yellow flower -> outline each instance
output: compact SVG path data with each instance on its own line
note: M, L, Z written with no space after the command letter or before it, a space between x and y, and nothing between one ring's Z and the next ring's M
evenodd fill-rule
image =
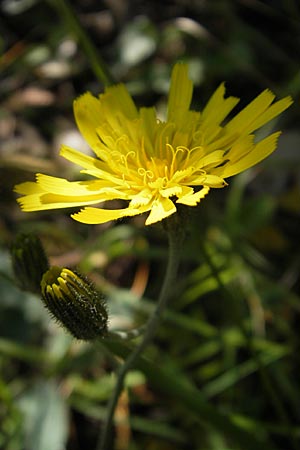
M224 124L224 120L240 100L234 97L224 98L225 91L224 84L220 85L201 112L190 110L193 86L188 76L187 64L177 63L173 69L169 94L167 117L165 121L158 120L154 107L136 107L125 86L121 84L109 87L97 98L86 92L74 102L74 113L79 130L94 152L96 157L88 156L66 146L61 149L61 156L84 168L81 172L94 178L90 180L74 182L38 173L36 182L26 182L16 186L15 191L24 196L18 199L23 211L32 211L81 206L86 208L70 216L81 223L98 224L128 216L149 212L145 225L160 221L176 212L176 204L195 206L211 189L227 186L225 179L241 172L263 160L275 150L280 132L276 132L257 142L253 133L291 105L292 99L288 97L273 103L275 96L268 89L264 91L239 113ZM103 209L87 206L114 199L121 199L129 202L125 209Z

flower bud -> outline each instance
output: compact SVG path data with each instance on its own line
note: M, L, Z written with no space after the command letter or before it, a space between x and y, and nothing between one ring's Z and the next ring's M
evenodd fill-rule
M103 296L88 279L66 268L52 266L44 275L41 282L42 299L45 305L55 319L77 339L86 340L92 340L106 335L108 318L107 310L105 300Z
M21 289L35 293L40 293L40 285L43 274L49 269L48 260L40 240L35 234L19 234L11 246L12 267L18 284Z

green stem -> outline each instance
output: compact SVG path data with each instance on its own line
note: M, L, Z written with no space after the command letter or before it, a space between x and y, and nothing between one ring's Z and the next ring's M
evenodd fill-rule
M85 32L73 10L71 6L67 0L50 0L50 4L52 4L57 10L60 16L62 16L65 21L69 27L71 32L78 40L83 50L88 58L95 75L101 83L102 82L106 87L114 84L113 78L104 62L101 57L99 53L98 49L96 49L88 35Z
M104 428L99 440L97 447L98 450L107 450L108 446L108 441L111 434L111 429L116 406L124 385L124 381L127 373L133 366L147 346L151 343L158 327L161 316L167 305L177 273L180 259L180 254L181 244L183 240L183 233L174 224L172 217L167 221L169 246L168 259L164 281L160 292L156 308L148 320L143 338L137 347L133 350L120 368L118 373L116 386L108 405L108 412Z

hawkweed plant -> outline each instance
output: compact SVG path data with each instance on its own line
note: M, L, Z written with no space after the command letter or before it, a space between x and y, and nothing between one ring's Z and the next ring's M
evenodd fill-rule
M275 132L260 140L256 139L255 132L290 106L293 100L288 96L276 102L273 92L266 89L232 118L226 119L240 99L233 97L225 97L224 83L219 86L201 112L190 109L193 91L193 84L188 75L188 65L179 62L173 68L168 99L166 120L159 120L154 107L137 107L123 84L111 85L97 98L87 92L74 102L74 115L80 132L91 148L95 156L89 156L67 146L61 146L61 156L82 168L81 172L92 178L84 181L72 181L43 174L36 174L36 182L26 182L16 186L15 191L22 196L18 200L23 211L29 212L62 208L83 208L70 215L73 219L86 224L98 224L146 213L145 226L162 221L169 237L169 253L166 273L154 312L149 318L141 340L120 368L114 393L109 403L107 419L98 444L98 449L107 450L115 409L124 384L125 375L154 337L161 315L167 304L178 270L181 246L184 240L186 207L197 206L212 189L226 187L228 178L246 170L263 160L275 150L280 132ZM86 296L92 289L76 275L62 269L54 269L43 277L42 287L44 301L54 316L56 309L52 307L52 300L57 301L61 295L66 303L74 296L78 315L81 321L86 316L79 312ZM106 209L96 206L113 199L124 200L127 206L121 209ZM89 335L82 322L79 328ZM66 282L72 287L68 291L64 287ZM100 328L106 325L106 320L100 322ZM96 302L102 313L102 303ZM85 315L91 318L89 308ZM90 336L98 335L94 329ZM61 313L59 320L65 322ZM74 327L68 323L67 328Z

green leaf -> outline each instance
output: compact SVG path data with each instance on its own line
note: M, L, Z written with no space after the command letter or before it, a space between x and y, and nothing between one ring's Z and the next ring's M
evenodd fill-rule
M214 428L219 432L225 435L235 447L244 450L256 450L262 448L265 450L274 450L273 446L269 441L264 427L249 418L236 415L225 414L205 400L204 396L190 383L189 379L182 374L178 376L164 367L156 365L144 357L140 357L136 364L136 369L140 370L146 375L148 380L153 387L164 394L170 396L172 400L178 402L187 409L189 413L193 413L196 419L201 423ZM131 351L130 348L119 341L111 339L104 339L101 344L118 356L125 359Z
M65 446L67 438L68 428L67 412L66 405L62 398L59 394L57 386L52 382L37 382L34 386L23 394L19 401L19 406L24 415L24 431L25 437L24 448L27 450L62 450Z

